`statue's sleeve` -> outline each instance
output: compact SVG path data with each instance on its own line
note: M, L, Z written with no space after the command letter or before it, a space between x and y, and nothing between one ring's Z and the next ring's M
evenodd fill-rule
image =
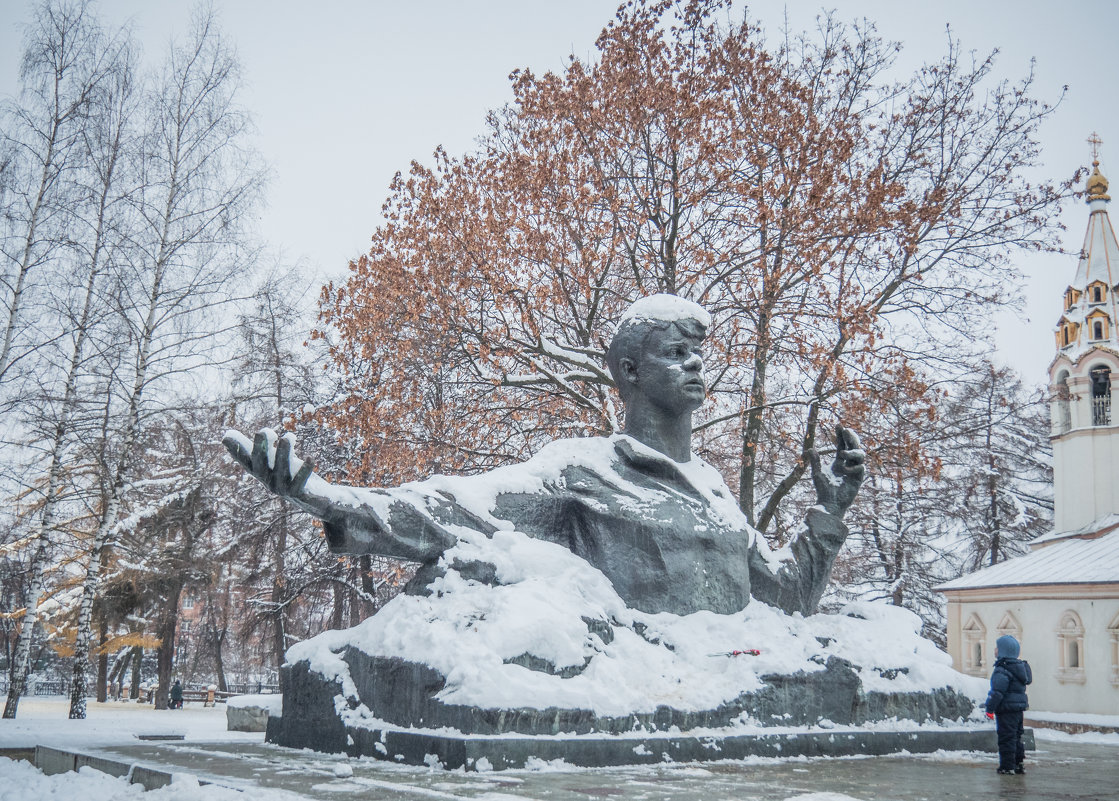
M349 554L378 554L431 565L458 540L456 533L464 528L490 535L499 527L510 526L529 535L567 544L571 537L571 495L560 482L545 482L534 492L500 492L490 501L492 473L457 479L438 477L392 489L368 489L333 486L323 497L329 497L327 510L315 513L323 520L328 544L333 552Z
M759 536L749 553L749 566L752 596L789 614L797 611L807 616L814 613L827 586L835 559L848 534L848 529L839 518L818 507L811 507L807 513L804 525L789 544L788 551L783 558L770 551Z
M393 490L354 490L352 499L334 502L322 517L328 544L332 552L348 554L376 554L424 563L432 563L458 540L451 529L455 526L463 526L492 534L493 526L466 510L451 497L437 494L424 495Z

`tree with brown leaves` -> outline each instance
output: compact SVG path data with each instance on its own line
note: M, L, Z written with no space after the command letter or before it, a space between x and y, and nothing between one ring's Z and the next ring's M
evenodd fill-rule
M618 414L603 354L617 316L637 296L669 291L701 302L714 314L708 382L715 400L697 438L697 451L726 472L750 521L770 536L785 537L782 506L804 474L820 423L874 414L872 377L911 359L968 346L983 335L975 320L1012 299L1012 248L1054 248L1054 215L1068 186L1034 186L1022 176L1038 157L1037 128L1052 109L1030 97L1031 76L1014 85L992 80L993 58L969 60L952 40L943 58L897 83L887 79L898 47L878 39L871 27L847 27L825 16L815 34L769 49L758 27L728 21L722 3L650 1L625 4L598 38L596 60L572 59L562 74L513 73L514 102L491 114L478 151L457 159L439 150L431 167L417 164L394 181L369 254L354 262L346 284L323 289L319 336L327 339L347 391L320 415L354 444L353 479L393 484L428 473L478 470L520 458L553 436L618 430Z

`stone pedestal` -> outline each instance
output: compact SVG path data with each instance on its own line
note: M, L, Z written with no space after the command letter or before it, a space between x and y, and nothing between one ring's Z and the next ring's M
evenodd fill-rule
M710 710L681 710L663 706L622 716L601 716L588 709L530 708L489 709L444 703L435 697L444 686L443 677L429 667L394 658L370 656L351 646L342 651L358 694L346 700L340 683L313 671L306 661L284 667L284 715L269 721L267 740L281 745L424 764L434 755L447 768L472 767L484 756L491 767L521 767L528 758L561 759L581 765L635 764L667 758L685 760L722 759L781 751L791 734L740 734L763 727L847 727L896 718L922 723L966 720L975 708L970 698L949 687L929 692L865 692L851 663L831 656L819 671L761 676L763 687ZM874 754L923 748L899 732L892 739L883 732L859 732L836 740L818 732L796 732L798 753ZM928 740L928 749L974 747L941 737Z
M265 732L270 717L279 717L282 709L281 696L277 695L249 695L247 696L235 696L228 699L226 708L227 726L227 731Z

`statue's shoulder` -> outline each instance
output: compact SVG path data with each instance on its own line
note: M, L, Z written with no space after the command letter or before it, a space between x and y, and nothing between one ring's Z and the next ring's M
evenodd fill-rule
M543 478L560 478L573 470L600 473L613 472L619 458L614 437L575 437L554 440L544 446L522 465L513 466Z
M604 437L582 437L552 440L525 461L498 467L485 472L461 476L436 475L422 481L402 486L396 491L453 498L458 502L475 509L489 509L495 505L497 497L503 495L518 495L551 494L563 488L572 475L596 474L601 476L614 471L614 464L618 458L611 439Z

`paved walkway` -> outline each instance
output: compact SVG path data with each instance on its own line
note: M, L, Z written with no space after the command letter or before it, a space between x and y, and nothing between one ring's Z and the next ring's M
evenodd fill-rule
M1119 797L1119 747L1039 740L1038 751L1027 754L1027 776L998 776L992 755L964 752L923 756L713 763L601 769L547 769L484 773L463 773L395 765L368 759L356 759L291 750L265 744L143 744L101 749L126 760L188 772L231 786L250 784L278 787L318 799L373 798L383 801L435 799L586 801L604 797L626 801L697 800L778 801L822 793L814 801L845 801L844 796L861 801L940 801L1006 799L1021 801L1113 801Z

